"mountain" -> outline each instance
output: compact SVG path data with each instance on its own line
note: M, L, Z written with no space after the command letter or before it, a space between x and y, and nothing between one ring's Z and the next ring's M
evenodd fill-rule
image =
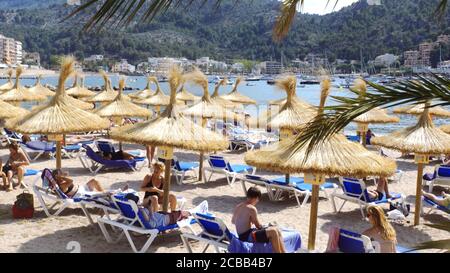
M49 0L41 1L43 0L38 1L34 0L0 0L0 9L24 9L48 7L57 4L61 5L67 2L67 0Z
M118 58L125 58L134 63L145 60L149 56L182 56L192 59L207 56L220 60L233 59L268 60L273 59L280 60L282 55L288 59L302 58L309 53L325 54L328 58L359 59L361 51L367 60L387 52L400 55L403 51L417 48L418 43L429 40L435 40L438 35L445 33L450 34L450 11L439 21L433 16L439 0L383 0L381 5L368 5L366 0L358 2L337 12L322 16L316 15L298 15L287 38L280 43L275 43L272 39L272 30L279 8L279 0L246 0L240 1L230 0L225 2L217 9L208 3L201 8L195 5L187 9L170 10L150 23L136 24L125 29L116 29L86 34L80 32L83 23L89 14L84 13L68 20L62 20L73 8L55 1L44 7L32 7L12 10L0 9L0 33L24 41L24 49L29 52L38 51L44 64L51 63L53 55L66 54L75 54L79 59L96 53ZM26 0L16 2L31 2Z

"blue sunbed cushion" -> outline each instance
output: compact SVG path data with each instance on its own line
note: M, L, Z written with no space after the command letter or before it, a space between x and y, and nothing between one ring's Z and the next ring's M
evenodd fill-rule
M257 243L245 242L241 241L235 236L233 236L229 245L228 250L231 253L273 253L272 243ZM295 230L283 229L282 227L281 231L286 251L286 252L291 253L296 252L301 246L301 237L299 232Z
M396 252L399 253L413 253L415 252L410 250L412 249L399 245L397 245L396 248Z
M388 200L384 194L383 193L383 198L380 200L373 201L369 201L369 202L373 202L374 204L378 204L387 203L388 201ZM392 196L389 200L393 200L401 198L401 194L395 193L391 193L391 197Z
M355 233L347 230L341 229L340 228L339 235L339 242L338 240L339 251L343 253L365 253L366 251L364 245L364 243L359 239L361 238L361 234Z
M65 149L63 150L70 151L79 151L81 147L81 145L77 145L73 144L75 145L67 145L63 147Z
M436 172L432 173L427 173L423 175L423 179L427 181L431 181L435 179L436 177Z
M241 165L235 164L237 165L232 164L229 164L228 169L230 171L236 173L248 172L253 170L253 167L246 165Z
M177 169L181 171L184 171L193 169L198 167L199 165L199 163L195 162L185 162L177 161L176 164Z
M295 184L294 187L302 191L312 191L312 186L314 185L305 183L301 183L299 184ZM333 183L325 182L327 183L325 183L321 185L320 186L321 189L330 189L335 187Z
M35 175L39 173L39 171L31 169L26 169L25 172L24 176L30 176Z
M285 176L270 180L270 182L282 185L286 185L287 184ZM290 183L295 184L299 184L304 183L304 178L300 177L290 177L289 180Z
M448 207L446 207L439 205L432 200L426 197L424 197L424 201L428 204L437 208L440 210L444 211L445 212L450 213L450 208Z
M450 177L450 168L449 166L441 165L438 169L438 176L443 177Z

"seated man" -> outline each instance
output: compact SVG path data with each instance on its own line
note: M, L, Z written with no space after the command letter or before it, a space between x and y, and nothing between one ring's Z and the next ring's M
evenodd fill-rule
M423 196L431 200L440 206L445 207L448 209L450 209L450 194L446 194L443 190L441 194L442 198L440 198L435 195L431 193L428 193L424 191L422 191Z
M237 232L241 241L264 243L272 243L273 251L276 253L286 253L281 233L276 227L270 227L264 228L259 221L257 210L255 206L259 201L261 197L261 193L259 189L255 187L250 187L247 192L247 200L237 205L233 213L232 222L236 227Z

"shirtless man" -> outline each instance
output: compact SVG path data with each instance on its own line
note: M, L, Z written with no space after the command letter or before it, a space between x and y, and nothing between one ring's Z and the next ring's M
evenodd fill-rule
M261 193L259 189L255 187L250 187L247 192L247 200L237 205L233 212L232 223L236 226L236 230L239 235L239 239L242 241L264 243L272 242L273 251L276 253L286 253L281 233L276 227L270 227L264 228L259 221L257 213L256 205L259 201L261 197Z

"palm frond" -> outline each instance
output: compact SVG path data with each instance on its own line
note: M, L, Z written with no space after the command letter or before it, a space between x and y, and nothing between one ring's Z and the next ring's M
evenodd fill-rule
M419 104L428 101L434 101L431 107L436 106L450 105L450 79L438 75L432 74L428 76L419 76L419 80L410 80L397 82L391 86L383 86L370 82L366 82L376 91L368 91L363 98L359 96L357 90L349 90L356 95L352 97L331 96L339 104L325 107L325 112L307 124L302 133L298 135L293 148L292 153L296 152L309 142L308 153L315 146L332 135L340 131L357 117L377 107L386 108L403 104Z

